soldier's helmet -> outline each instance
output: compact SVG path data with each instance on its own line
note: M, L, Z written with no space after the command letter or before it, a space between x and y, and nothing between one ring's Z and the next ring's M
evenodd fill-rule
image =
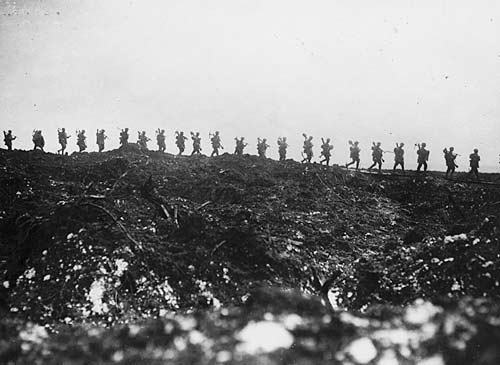
M66 131L65 130L65 128L61 128L62 132Z
M11 134L12 132L12 130L8 130L8 133Z
M326 138L328 139L325 141L330 142L330 138Z
M476 149L475 147L474 152L477 153L478 151L477 147Z
M400 147L403 147L404 145L404 143L402 141L400 144Z
M267 143L267 139L265 138L261 141L265 143L266 141Z
M381 142L377 142L377 146L380 146L381 144Z
M219 131L216 131L215 134L218 135L219 135Z
M355 141L354 144L357 145L359 144L359 141Z
M424 141L421 145L422 147L426 147L426 143Z
M125 132L128 132L129 129L127 128L125 128Z
M450 152L454 150L454 147L451 147L449 148Z
M163 129L162 128L161 133L164 133L166 131Z

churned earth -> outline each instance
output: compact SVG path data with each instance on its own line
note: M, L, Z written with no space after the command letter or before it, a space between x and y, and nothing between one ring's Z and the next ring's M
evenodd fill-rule
M478 183L459 173L452 182L439 173L362 173L335 166L305 165L289 160L281 162L251 156L189 157L141 151L134 146L104 153L84 153L65 156L29 151L0 151L0 363L145 363L236 364L497 364L500 360L500 309L497 303L500 296L500 174L485 174Z

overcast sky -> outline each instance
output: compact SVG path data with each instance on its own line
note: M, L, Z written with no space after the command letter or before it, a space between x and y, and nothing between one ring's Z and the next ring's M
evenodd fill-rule
M385 0L302 1L284 0L159 0L155 1L95 0L26 0L12 1L0 0L0 124L3 129L14 129L17 148L31 148L31 131L35 128L43 129L48 150L57 150L57 127L66 127L73 136L76 128L86 128L90 151L95 150L95 128L105 128L110 138L107 148L118 146L118 128L129 127L134 141L138 129L145 129L153 138L156 127L168 130L167 151L174 152L174 130L202 131L204 152L209 152L208 131L220 130L226 151L234 152L234 136L245 136L249 143L247 152L256 153L256 137L267 137L271 145L268 156L277 157L276 138L281 134L289 138L292 157L299 159L303 132L314 135L316 158L319 154L320 137L332 137L335 164L348 161L348 139L359 140L362 148L362 166L369 165L371 141L381 141L385 150L392 150L395 142L406 142L407 167L415 168L414 143L426 141L431 150L431 168L444 169L443 146L455 146L461 171L469 166L467 157L475 147L480 149L483 170L499 171L500 135L500 1ZM73 137L69 142L70 151L77 149ZM392 155L386 154L386 161L392 161Z

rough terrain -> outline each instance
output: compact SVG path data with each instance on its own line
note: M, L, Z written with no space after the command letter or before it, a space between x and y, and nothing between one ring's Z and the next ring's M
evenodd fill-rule
M125 150L64 156L27 151L0 151L0 316L0 362L25 363L89 362L164 363L316 364L320 363L409 364L497 364L500 360L500 309L497 303L500 296L500 174L485 174L480 184L459 173L452 182L439 173L417 174L357 172L336 166L303 165L291 160L282 163L253 156L183 157L141 151L132 145Z

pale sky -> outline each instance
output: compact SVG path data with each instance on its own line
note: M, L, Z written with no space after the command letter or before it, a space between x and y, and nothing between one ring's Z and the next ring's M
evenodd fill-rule
M319 157L321 137L330 137L334 145L332 162L344 164L349 158L348 139L359 140L362 148L362 167L371 164L370 147L372 141L381 141L385 150L393 150L395 142L406 142L406 168L415 169L414 143L426 141L431 151L431 169L444 169L443 147L455 146L461 171L468 168L468 155L477 146L482 158L481 171L499 171L500 144L500 1L385 0L302 1L286 0L159 0L155 1L95 0L0 0L0 129L14 129L16 148L32 148L31 132L35 127L43 130L48 150L57 151L57 127L65 127L74 136L75 128L87 129L89 151L95 151L95 128L105 128L109 137L107 148L118 147L118 128L129 127L134 141L138 130L146 130L153 140L155 128L167 129L167 150L175 153L174 130L201 131L203 152L210 153L208 131L220 130L225 151L234 152L234 136L245 136L249 145L245 151L256 155L256 137L267 137L271 145L268 156L277 159L276 137L283 135L289 138L291 158L300 159L303 132L315 136L315 157ZM76 149L74 137L69 140L69 152ZM386 167L392 164L393 155L386 154Z

